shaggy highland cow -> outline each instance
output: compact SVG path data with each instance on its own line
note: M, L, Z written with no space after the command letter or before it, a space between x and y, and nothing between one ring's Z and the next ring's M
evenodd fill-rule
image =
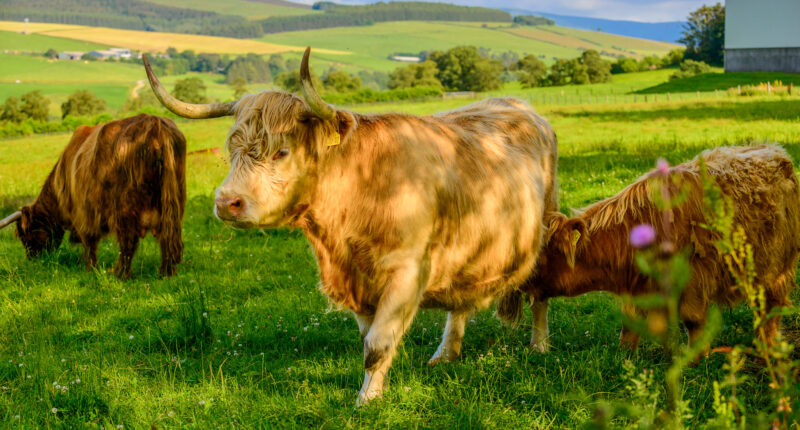
M238 227L271 227L285 225L301 228L315 251L321 278L320 288L333 302L354 312L364 341L365 379L357 400L362 403L382 394L385 379L398 345L419 307L440 307L449 311L443 340L430 362L453 360L459 355L466 322L472 311L489 306L496 297L516 288L531 275L543 238L542 218L546 211L557 210L555 186L556 160L556 137L549 125L522 101L510 98L484 100L454 111L423 117L398 114L364 115L334 108L323 101L311 84L307 49L300 67L304 98L281 92L263 92L229 103L198 105L179 102L163 88L145 62L152 87L163 104L179 115L195 118L234 115L234 123L227 140L231 163L230 173L216 192L215 214L224 221Z
M662 225L663 213L652 200L655 173L648 174L616 195L580 210L573 219L556 212L546 215L547 239L537 264L536 273L522 288L531 298L534 322L531 346L543 351L548 349L547 302L552 297L575 296L592 291L607 291L622 295L642 295L659 291L658 285L650 278L640 273L634 261L634 249L629 243L629 233L636 225L649 224L655 227L657 240L670 239L678 249L690 248L691 279L683 291L680 303L680 316L688 331L690 342L696 339L703 329L709 304L733 305L744 298L716 247L717 236L702 226L706 221L703 215L703 194L700 162L696 159L669 169L672 182L688 187L688 199L670 211L670 237L666 238ZM800 207L798 183L791 159L783 149L774 144L755 147L722 147L701 153L709 174L733 204L734 222L744 228L748 242L753 245L756 282L765 288L767 308L787 305L789 292L793 289L800 242ZM767 323L765 341L772 342L779 329L780 317L774 317ZM640 338L634 332L623 330L621 342L635 348ZM632 306L625 306L624 311L629 314L636 312Z
M182 255L181 223L185 202L185 138L172 121L165 118L143 114L90 127L82 126L77 128L34 203L0 221L0 229L16 221L16 234L21 240L29 258L37 256L43 251L56 249L60 244L65 231L70 231L70 240L82 243L85 247L84 258L90 270L97 262L96 251L99 240L108 233L115 234L120 247L118 262L113 270L121 279L129 278L131 274L131 262L139 241L149 231L159 239L161 247L161 265L159 273L166 276L173 275Z

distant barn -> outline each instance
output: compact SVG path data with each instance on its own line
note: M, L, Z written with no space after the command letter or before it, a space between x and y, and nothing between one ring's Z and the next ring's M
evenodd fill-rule
M800 73L800 4L800 0L726 0L725 5L726 11L725 34L725 72L747 72L762 71Z

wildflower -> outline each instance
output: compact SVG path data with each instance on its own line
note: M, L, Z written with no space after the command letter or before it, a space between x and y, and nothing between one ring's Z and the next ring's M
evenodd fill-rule
M51 410L52 413L55 414L58 412L58 409L54 407Z
M648 224L641 224L634 227L630 232L629 241L632 246L636 248L644 248L652 244L655 240L656 233L654 228Z
M199 403L199 405L203 406L204 404L205 406L205 402L204 400L200 400Z
M133 340L134 338L134 336L133 335L129 335L129 340Z
M665 159L661 158L660 157L657 161L657 168L658 172L665 176L669 175L669 164Z

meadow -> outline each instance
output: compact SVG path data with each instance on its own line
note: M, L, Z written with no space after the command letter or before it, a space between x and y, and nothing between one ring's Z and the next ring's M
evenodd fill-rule
M430 367L425 364L439 342L445 314L437 310L421 311L408 333L392 368L386 397L362 409L353 406L363 376L361 343L355 321L350 313L331 308L316 287L318 280L314 259L301 233L294 230L236 230L223 226L212 214L213 191L227 173L227 161L212 154L194 154L187 159L187 208L183 231L186 248L178 276L161 280L156 275L160 254L152 237L143 241L133 263L133 279L122 283L107 271L115 261L118 246L109 238L100 243L98 269L88 273L81 260L81 248L67 243L41 259L28 261L10 229L0 231L0 424L4 428L52 427L241 427L252 428L297 427L351 428L396 427L577 428L592 419L600 403L631 403L635 375L648 368L660 382L668 361L661 347L646 342L636 352L617 347L621 319L618 299L604 293L551 301L552 352L543 356L528 350L529 322L516 329L502 326L488 309L475 315L468 324L461 361ZM651 168L659 156L677 164L712 146L778 141L800 161L800 97L774 96L608 105L536 106L551 122L559 137L559 194L564 212L613 194ZM0 217L31 201L70 136L62 134L0 141ZM693 414L687 425L700 428L712 415L713 383L724 377L725 356L716 353L684 372L684 396ZM739 397L751 423L773 405L761 365L748 361ZM191 150L223 145L230 118L204 121L178 121ZM751 313L742 306L724 311L724 325L713 345L751 343ZM470 99L354 107L363 112L395 111L422 115L457 107ZM800 319L793 315L784 317L785 334L796 341L800 332ZM648 388L664 402L661 384ZM613 424L620 427L637 425L619 417Z

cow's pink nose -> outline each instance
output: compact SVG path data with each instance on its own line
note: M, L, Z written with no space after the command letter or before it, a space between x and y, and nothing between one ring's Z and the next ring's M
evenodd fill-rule
M218 196L215 200L218 216L223 219L231 219L239 217L244 210L244 201L238 196L234 197Z

